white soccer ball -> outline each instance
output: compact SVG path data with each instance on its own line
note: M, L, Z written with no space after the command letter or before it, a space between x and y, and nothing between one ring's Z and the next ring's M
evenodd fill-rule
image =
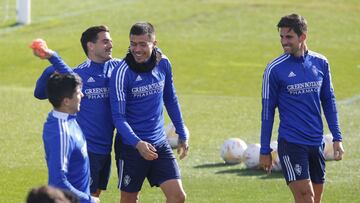
M242 160L243 154L247 147L247 145L242 139L238 138L232 138L225 140L221 148L220 153L221 158L226 162L224 163L233 164L237 164L241 162Z
M168 142L172 148L177 148L178 146L178 140L179 136L176 132L176 131L175 127L172 122L171 122L165 127L165 131L166 137ZM188 128L185 125L185 133L190 136Z
M282 169L280 161L278 154L278 142L276 141L274 141L270 143L270 146L272 150L271 154L272 158L272 170L275 171L281 171Z
M259 164L260 150L260 144L256 143L257 144L249 144L247 148L244 152L243 158L244 160L244 162L247 168L252 169L254 169L259 168Z
M325 160L334 160L334 156L333 143L333 138L332 134L327 134L323 136L323 140L325 144L324 150L324 154Z

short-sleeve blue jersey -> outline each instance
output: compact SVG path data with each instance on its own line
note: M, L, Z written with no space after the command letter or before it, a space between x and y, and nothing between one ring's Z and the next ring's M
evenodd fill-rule
M327 59L322 55L311 51L307 51L304 56L298 57L288 54L284 54L270 62L264 71L262 89L262 106L261 143L261 154L268 154L271 152L270 143L274 119L275 109L278 108L280 120L278 132L278 139L282 138L289 142L294 143L308 145L320 145L323 141L323 127L321 106L323 110L330 130L334 138L334 141L341 141L342 139L338 121L338 116L334 91L331 79L330 68Z
M130 68L124 60L119 67L115 68L112 74L110 82L110 99L114 123L117 130L117 136L119 136L123 143L135 147L137 143L141 140L148 142L155 145L165 141L163 107L165 105L167 112L175 127L180 139L187 140L189 136L185 133L184 124L173 81L171 64L164 54L158 64L151 71L145 72L137 72Z
M49 113L43 129L43 138L46 160L48 168L48 184L53 186L71 191L78 197L80 198L82 203L87 203L92 202L90 195L90 191L89 187L90 183L90 169L85 138L79 126L76 121L75 116L53 110Z
M77 120L86 138L89 152L100 154L109 154L112 149L114 127L112 119L109 95L109 82L112 70L120 64L121 60L117 59L111 59L103 63L97 63L88 59L74 69L72 69L65 64L59 56L56 53L48 60L53 64L45 70L40 78L38 79L34 93L35 97L42 99L47 99L46 90L46 83L51 74L56 71L62 73L69 73L76 72L82 79L83 83L82 92L84 96L81 101L81 109L77 114Z

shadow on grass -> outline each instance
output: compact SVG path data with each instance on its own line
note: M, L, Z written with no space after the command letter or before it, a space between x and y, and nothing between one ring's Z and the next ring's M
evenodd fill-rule
M235 174L239 176L257 176L261 179L272 179L283 178L283 175L281 171L274 171L273 170L271 174L266 174L263 170L259 169L253 169L241 168L242 166L238 164L234 164L218 163L205 163L207 164L198 165L193 168L199 169L218 168L220 169L226 167L232 167L236 165L240 166L238 167L240 168L232 168L224 170L219 170L214 173L219 175L224 174Z
M24 26L23 24L18 23L15 21L10 21L12 22L3 23L5 24L0 24L0 29L7 28L11 29L12 28Z
M213 168L222 167L226 167L236 165L238 164L234 164L218 163L205 163L207 164L198 165L193 168Z

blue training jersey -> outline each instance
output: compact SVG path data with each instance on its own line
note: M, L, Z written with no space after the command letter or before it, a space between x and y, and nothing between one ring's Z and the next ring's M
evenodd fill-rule
M330 130L334 138L334 141L341 141L342 139L338 121L338 117L334 92L331 79L330 68L327 60L324 56L308 50L303 57L295 57L289 54L284 54L269 63L263 75L262 98L262 106L261 143L261 148L260 153L267 154L271 153L270 143L275 111L275 108L278 108L280 120L278 135L278 139L282 138L289 142L294 143L308 145L321 145L323 137L323 128L321 108L322 107Z
M48 184L60 188L65 189L70 191L80 198L82 203L87 203L92 202L90 195L90 191L89 187L90 183L90 169L85 138L79 126L76 121L75 116L53 110L48 115L48 117L44 125L43 134L43 139L48 170Z
M172 72L170 63L164 54L158 64L154 67L152 71L139 73L130 68L124 60L112 73L110 84L110 99L114 123L121 140L125 144L134 146L141 140L148 142L155 145L165 140L163 109L164 104L170 118L174 124L176 131L182 140L187 140L189 136L185 133L184 124L173 82Z
M77 120L86 138L89 152L100 154L109 154L112 149L114 127L112 119L109 95L109 82L112 70L120 64L121 60L117 59L111 59L103 63L97 63L88 59L84 62L74 69L72 69L64 63L60 57L55 53L49 60L52 64L52 66L48 67L37 81L34 96L40 99L47 99L46 90L46 83L51 74L56 71L60 73L69 73L76 72L82 79L83 83L82 92L84 96L81 101L81 105L80 110L77 114Z

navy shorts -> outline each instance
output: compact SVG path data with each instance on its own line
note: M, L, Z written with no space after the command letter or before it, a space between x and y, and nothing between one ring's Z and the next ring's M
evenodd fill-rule
M160 185L164 182L168 180L175 179L180 179L180 170L177 162L170 145L165 141L157 146L155 146L158 154L158 159L150 161L144 159L137 150L131 146L120 143L115 141L115 146L116 158L119 182L118 183L118 187L121 191L128 192L139 192L146 177L151 185L151 187Z
M91 193L95 193L98 189L102 190L106 190L110 175L111 167L111 154L105 155L88 152L90 167L91 178L90 191Z
M280 139L278 143L278 153L282 168L283 174L286 180L287 184L293 181L301 180L306 179L311 179L312 183L319 184L323 184L325 180L325 160L323 152L324 148L324 145L314 146L290 143L283 139Z

